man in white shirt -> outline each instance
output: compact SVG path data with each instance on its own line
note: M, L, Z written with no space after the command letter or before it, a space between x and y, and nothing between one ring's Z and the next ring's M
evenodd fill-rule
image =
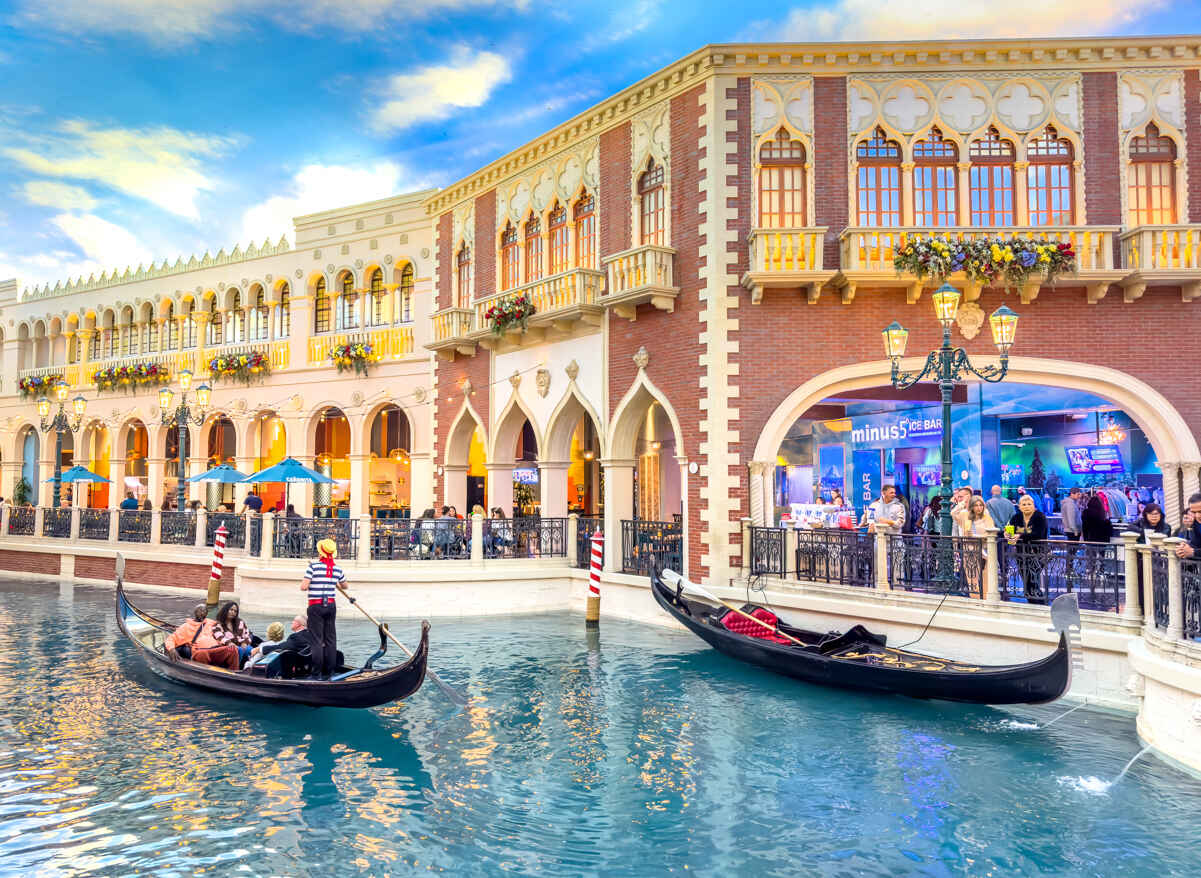
M891 531L899 532L904 522L905 513L903 504L898 500L895 485L885 485L882 489L880 498L871 504L864 515L870 533L874 532L877 525L885 527Z

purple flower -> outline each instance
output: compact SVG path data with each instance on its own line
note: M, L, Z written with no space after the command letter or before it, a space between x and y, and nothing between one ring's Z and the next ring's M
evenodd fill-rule
M1029 251L1024 251L1019 256L1019 260L1024 267L1028 268L1034 265L1036 258L1035 254Z

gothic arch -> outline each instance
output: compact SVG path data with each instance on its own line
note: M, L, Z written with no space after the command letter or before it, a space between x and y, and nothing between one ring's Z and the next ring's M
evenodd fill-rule
M675 435L677 456L681 458L686 457L686 447L679 419L667 396L652 383L644 370L640 370L632 384L616 407L605 446L609 457L615 459L632 459L645 412L653 402L658 402L663 408L668 417Z
M567 461L570 456L570 446L575 427L582 415L587 415L591 420L598 439L602 446L598 453L603 459L607 444L602 422L598 415L572 382L566 393L550 416L545 434L546 448L540 448L540 458L550 461Z

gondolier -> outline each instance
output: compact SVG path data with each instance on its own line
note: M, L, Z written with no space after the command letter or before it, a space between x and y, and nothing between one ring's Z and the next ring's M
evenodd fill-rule
M337 549L335 541L331 539L324 539L317 542L318 559L309 564L300 588L308 593L307 620L312 642L312 669L310 679L329 680L336 668L336 588L345 591L345 575L342 569L335 561Z

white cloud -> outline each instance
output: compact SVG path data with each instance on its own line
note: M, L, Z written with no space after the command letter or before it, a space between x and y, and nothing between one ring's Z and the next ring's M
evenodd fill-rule
M215 181L205 173L202 160L222 153L234 145L232 138L208 136L166 127L140 129L100 128L85 120L70 120L61 125L58 132L36 138L28 146L5 149L5 154L29 170L44 176L95 181L156 205L169 212L193 219L199 218L196 202L198 194L215 188Z
M501 4L496 0L21 0L16 21L28 25L51 28L75 36L82 34L122 34L143 37L155 45L174 46L217 37L238 30L253 28L255 16L268 18L281 27L294 31L302 31L317 27L329 27L351 32L378 30L383 23L425 17L438 13ZM526 2L505 5L505 9L526 7Z
M390 161L382 161L367 167L311 164L295 173L287 194L274 196L247 209L242 216L241 238L258 241L268 238L275 242L282 234L293 236L293 217L347 205L386 198L399 192L421 188L421 181L409 180L401 165Z
M496 53L485 51L475 52L465 46L458 46L446 64L426 66L412 73L395 74L384 80L377 91L377 101L369 120L372 128L379 133L391 133L421 122L447 118L459 109L483 106L496 88L513 78L507 59Z
M792 9L782 21L757 21L750 29L750 37L792 41L849 40L888 40L987 37L1029 37L1075 35L1083 32L1108 32L1134 23L1148 12L1164 4L1161 0L1063 0L1049 3L1044 0L1010 0L1006 3L976 2L969 0L911 0L905 3L882 4L875 0L837 0Z
M47 206L63 210L91 210L97 206L98 201L82 188L68 184L42 180L28 181L23 188L24 199L34 205Z
M109 271L150 264L153 258L151 251L128 229L93 214L78 214L65 213L54 216L50 221L83 255L60 247L39 252L16 254L0 254L0 279L16 277L22 289L42 284Z

